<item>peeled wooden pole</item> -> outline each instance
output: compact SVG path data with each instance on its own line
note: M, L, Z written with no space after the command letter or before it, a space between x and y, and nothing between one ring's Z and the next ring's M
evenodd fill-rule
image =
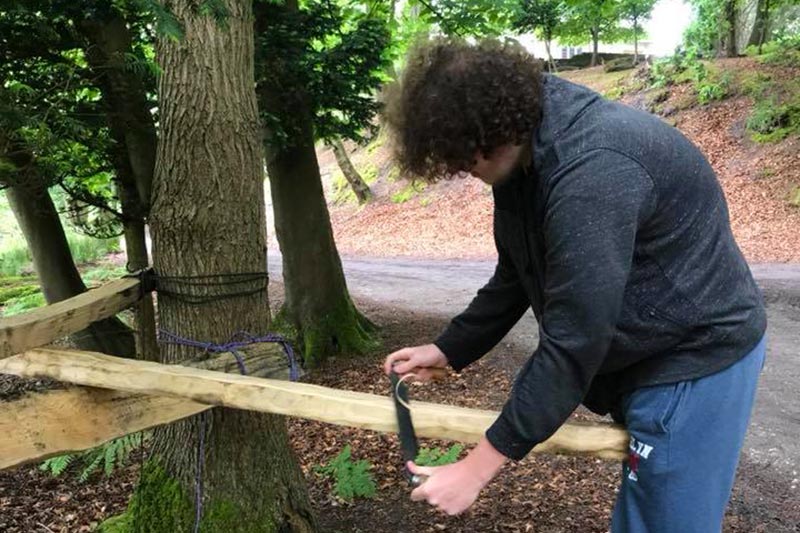
M47 377L71 383L150 395L176 397L210 405L217 405L301 417L339 425L363 428L385 432L397 432L394 406L389 397L328 388L310 384L219 373L195 368L124 359L97 353L38 349L0 361L0 372L25 377ZM496 412L412 401L412 418L418 435L422 437L439 438L468 442L477 442L497 416ZM629 437L622 427L606 423L583 424L569 421L546 441L538 445L533 451L595 456L618 461L624 458Z
M192 401L184 398L135 394L108 389L88 387L74 387L64 390L54 390L31 393L20 399L0 403L0 469L45 459L52 456L91 448L115 438L178 420L212 408L213 406ZM248 375L281 379L288 379L289 373L283 351L273 344L260 344L240 350ZM202 361L191 363L195 367L224 372L239 373L239 368L232 354L223 353Z

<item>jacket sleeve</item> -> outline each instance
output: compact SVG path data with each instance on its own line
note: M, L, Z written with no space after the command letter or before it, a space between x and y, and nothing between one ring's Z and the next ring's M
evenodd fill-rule
M537 444L545 440L562 425L585 396L608 351L622 307L623 295L631 267L637 230L650 211L655 197L653 182L643 167L634 160L611 150L597 149L585 153L563 166L551 177L544 220L546 255L546 272L544 302L538 347L520 371L507 401L499 417L486 433L487 438L496 449L511 459L520 460Z
M498 262L493 275L485 286L480 289L465 311L454 318L434 343L446 356L450 365L454 370L459 371L478 359L493 348L508 332L521 317L530 304L509 256L495 235L495 242L498 252Z

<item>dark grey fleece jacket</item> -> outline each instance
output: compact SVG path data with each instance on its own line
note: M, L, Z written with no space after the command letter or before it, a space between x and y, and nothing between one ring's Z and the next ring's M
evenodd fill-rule
M485 434L494 447L512 459L521 459L538 443L548 438L581 402L601 414L614 409L622 393L640 387L697 378L720 371L746 355L762 338L767 324L761 295L731 232L725 198L713 170L699 150L678 131L653 116L604 99L592 91L559 78L544 75L542 121L533 139L533 169L518 172L502 185L495 186L494 234L499 258L494 275L460 316L455 317L435 343L458 371L491 350L531 306L539 323L539 344L518 375L501 415Z

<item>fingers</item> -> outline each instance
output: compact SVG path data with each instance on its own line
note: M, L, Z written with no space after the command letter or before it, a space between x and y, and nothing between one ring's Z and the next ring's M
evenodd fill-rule
M394 371L401 373L408 371L400 368L403 361L408 361L414 353L411 348L403 348L387 356L384 363L384 370L387 375L392 371L393 365L398 364Z
M436 468L437 467L428 467L420 466L416 465L413 461L409 461L405 464L411 473L428 477L432 475Z

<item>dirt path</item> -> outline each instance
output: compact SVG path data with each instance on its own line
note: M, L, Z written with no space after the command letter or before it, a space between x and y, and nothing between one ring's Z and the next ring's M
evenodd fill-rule
M761 264L751 267L764 293L768 308L769 334L768 356L762 376L753 418L745 445L748 462L768 468L800 498L800 404L797 400L797 390L800 385L800 366L796 365L800 344L800 265L778 264ZM419 311L432 316L450 317L464 308L476 292L490 277L494 266L493 261L447 261L396 259L344 258L343 263L350 291L359 300L367 300L409 311ZM530 310L502 342L509 349L503 360L494 362L514 370L519 367L536 344L538 336L535 320ZM271 276L279 280L280 258L271 255L269 260ZM419 339L420 344L431 339Z

